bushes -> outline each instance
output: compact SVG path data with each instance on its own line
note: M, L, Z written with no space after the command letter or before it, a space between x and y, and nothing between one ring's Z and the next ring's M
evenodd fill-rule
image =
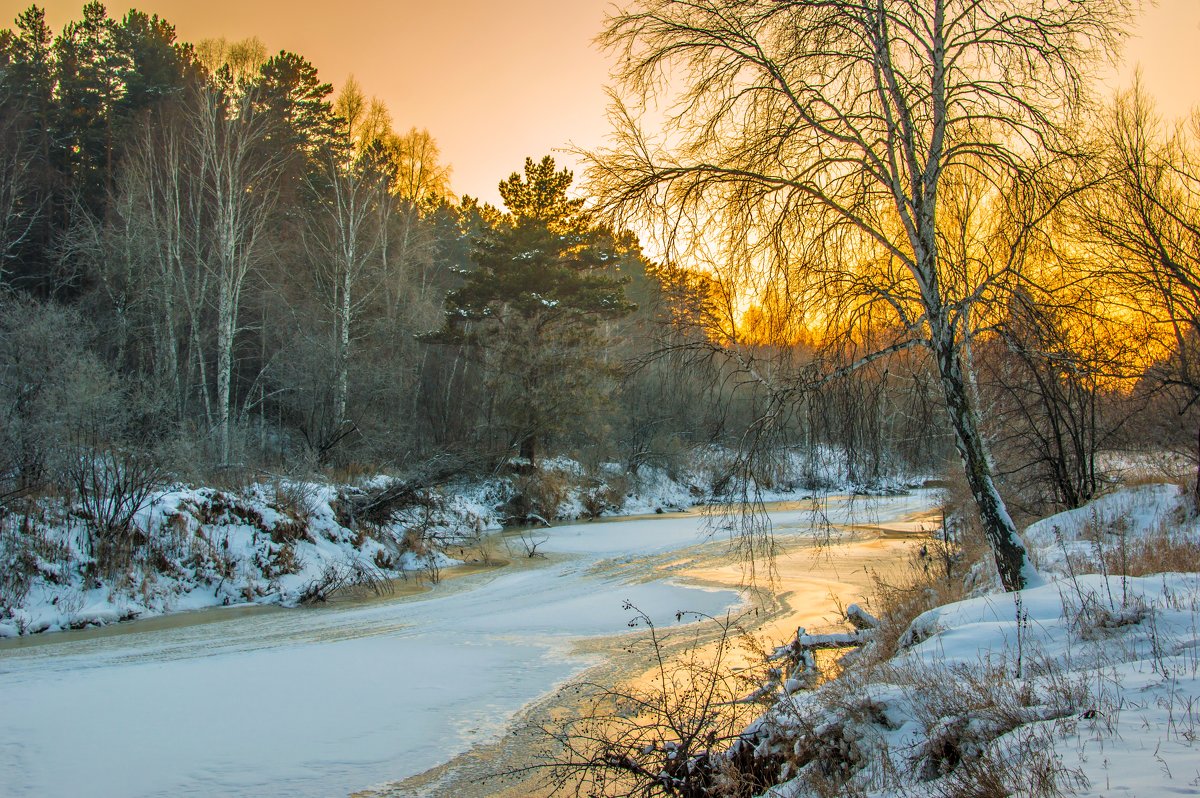
M0 502L6 496L40 490L61 480L63 469L70 466L75 446L84 431L108 438L119 432L124 409L123 396L115 377L89 349L91 328L77 311L49 303L14 299L0 295Z
M0 618L23 604L29 592L37 566L37 561L28 525L14 515L8 513L0 506Z
M519 522L540 521L551 521L558 517L560 509L567 500L571 488L569 476L560 470L552 469L541 469L516 475L512 483L514 495L506 507L511 520Z
M134 526L134 518L149 502L154 491L161 483L162 475L152 458L142 453L108 447L96 447L83 451L66 470L76 495L87 532L87 549L101 573L112 574L129 566L134 556L148 541L147 534Z

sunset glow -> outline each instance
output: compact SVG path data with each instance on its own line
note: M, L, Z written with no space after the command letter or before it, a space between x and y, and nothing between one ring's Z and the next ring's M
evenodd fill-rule
M602 143L607 133L604 92L611 60L592 43L613 3L608 0L515 0L505 3L477 0L432 3L416 0L382 3L348 0L334 6L315 0L215 0L199 3L188 0L148 0L106 4L111 16L121 16L131 7L162 16L175 25L180 40L261 38L271 53L285 48L309 59L335 88L353 74L367 93L385 101L397 130L428 128L453 168L453 190L499 203L496 185L526 158L554 152L561 163L574 166L574 159L560 150L573 144L587 149ZM1146 81L1168 115L1185 115L1197 102L1195 77L1200 74L1200 4L1193 0L1163 0L1144 10L1142 37L1131 40L1123 73L1126 83L1133 62L1140 64ZM46 0L47 20L56 31L80 14L81 0ZM0 1L0 21L7 25L28 3Z

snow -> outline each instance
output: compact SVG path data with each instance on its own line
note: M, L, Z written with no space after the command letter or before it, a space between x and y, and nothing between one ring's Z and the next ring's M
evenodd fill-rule
M461 580L424 596L346 608L269 613L171 630L56 642L34 647L0 649L0 702L7 718L0 726L0 785L12 796L330 795L421 772L497 733L520 707L587 666L591 660L572 653L572 643L584 637L627 632L626 600L652 611L659 623L670 624L677 608L719 613L738 600L736 594L663 581L634 584L593 572L595 558L573 557L538 569L507 569ZM595 525L595 535L618 525Z
M296 604L309 586L320 580L328 568L358 568L386 579L430 567L443 568L458 562L438 550L421 557L403 549L403 537L412 519L402 518L372 536L360 535L337 522L334 505L338 497L336 487L320 483L284 482L272 485L255 484L240 492L175 486L156 492L134 521L154 539L152 561L136 561L125 571L104 580L91 572L83 536L83 522L60 503L44 501L32 535L18 530L23 518L15 512L0 519L0 539L8 542L34 539L29 554L36 560L36 572L24 601L0 615L0 638L25 633L55 631L206 608L246 604ZM433 530L446 532L470 527L475 519L466 509L450 508L437 515Z
M1189 572L1132 577L1079 572L1087 556L1163 532L1191 540L1200 539L1200 526L1176 486L1147 485L1119 490L1082 508L1046 518L1027 529L1026 540L1046 580L1019 593L982 595L927 611L910 624L897 655L878 665L852 663L844 676L811 692L784 696L747 731L747 743L785 761L781 784L764 793L775 798L807 796L806 770L819 766L799 756L816 746L834 767L851 767L849 793L886 798L913 795L960 794L952 784L972 766L1005 782L1009 790L1028 789L1035 773L1054 775L1061 791L1082 796L1200 795L1200 562Z
M539 530L547 560L519 558L512 565L446 581L421 595L300 610L265 608L234 610L219 620L143 631L141 623L0 642L0 782L5 796L174 796L178 795L329 796L403 779L426 770L503 733L518 710L597 662L575 648L582 639L628 633L628 602L649 613L658 626L673 625L678 609L718 615L740 603L738 593L691 584L666 571L647 581L656 560L686 547L724 544L713 540L713 520L702 512L632 520L568 525ZM830 516L860 523L905 515L928 504L928 495L874 501L829 501ZM773 520L781 536L812 535L812 513L799 508L779 512ZM206 612L182 621L212 618Z
M46 500L34 514L36 573L25 599L0 619L0 654L0 794L18 796L332 795L413 776L503 732L520 709L595 663L576 646L584 639L627 633L631 603L667 627L681 610L716 616L741 602L736 592L691 584L665 572L647 581L657 559L690 546L721 545L733 528L705 510L684 511L709 493L728 455L715 450L687 474L644 466L635 479L613 464L599 467L599 487L618 474L629 488L603 511L653 514L651 519L566 525L530 531L549 560L525 559L513 541L514 564L446 581L426 593L287 611L266 605L291 605L327 567L354 564L388 576L455 562L434 547L425 555L403 548L403 536L419 519L406 516L368 536L341 525L334 507L343 486L280 481L229 491L175 485L157 492L137 520L167 565L156 569L145 560L105 581L88 572L81 520L66 507ZM503 478L451 484L438 493L431 535L451 544L497 528L513 485ZM815 523L865 523L927 507L928 495L887 499L817 502L820 514L799 505L774 515L779 536L812 536ZM541 465L574 477L556 518L582 515L590 478L577 462L558 459ZM24 538L0 535L0 555ZM359 490L386 485L381 477L360 484Z
M29 586L15 596L0 583L0 638L85 627L222 606L277 604L293 606L329 573L357 573L385 579L423 571L438 571L457 563L443 552L447 545L466 544L503 523L506 504L520 488L517 477L479 478L455 482L434 492L430 519L414 509L366 535L341 525L336 510L340 496L386 487L390 478L378 475L355 486L281 479L233 490L175 485L156 491L134 520L137 528L146 532L153 545L123 573L95 574L85 542L85 527L78 511L59 500L43 499L27 517L33 532L25 531L26 515L15 511L0 519L0 565L34 574ZM675 472L645 464L635 475L619 464L607 463L589 469L566 457L540 462L537 479L558 483L560 495L555 507L544 511L552 520L565 521L589 516L679 513L724 491L718 499L739 499L742 487L728 476L736 465L734 453L719 447L697 448L686 467ZM900 477L861 484L847 480L850 469L845 454L826 446L807 451L785 450L776 455L761 485L748 485L748 492L768 501L795 498L800 492L837 486L853 491L893 491L905 483ZM415 529L423 545L413 551L411 536Z

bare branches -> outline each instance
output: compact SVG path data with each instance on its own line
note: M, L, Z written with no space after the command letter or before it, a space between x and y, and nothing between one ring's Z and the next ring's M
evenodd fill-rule
M634 9L613 16L600 40L619 56L616 78L632 97L614 109L614 145L593 155L590 176L606 213L656 227L666 258L685 262L713 248L708 268L732 272L736 283L753 286L762 275L787 286L786 297L806 318L823 322L824 340L855 343L865 329L892 325L879 353L922 343L933 351L968 477L997 550L1007 550L1006 585L1021 584L1019 543L993 482L976 410L966 386L972 378L963 350L1024 279L1026 250L1051 209L1074 190L1071 170L1054 169L1075 114L1086 105L1087 72L1119 43L1133 7L1125 0L925 0L918 2L827 0L642 0ZM661 136L647 137L639 113L661 108ZM857 354L830 371L836 376L875 359Z
M701 798L712 795L729 766L722 751L739 738L754 709L738 701L754 678L731 672L727 665L739 628L736 621L678 612L677 618L716 624L717 639L709 643L700 625L673 634L657 628L644 613L628 606L637 613L630 626L646 627L645 653L648 672L635 683L616 687L584 685L579 716L538 729L550 749L543 754L545 761L507 774L518 776L540 775L542 784L553 792L587 796L673 796ZM690 638L681 651L675 634ZM751 774L740 774L748 783Z

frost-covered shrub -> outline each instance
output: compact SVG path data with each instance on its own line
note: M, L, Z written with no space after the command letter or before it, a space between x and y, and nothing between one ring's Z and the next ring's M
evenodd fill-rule
M580 493L580 501L583 512L588 518L595 518L607 512L620 512L629 489L630 480L625 473L604 472L596 476L586 479Z
M141 452L106 447L83 449L65 470L75 493L87 534L87 548L102 573L111 573L129 566L135 556L148 541L146 532L137 528L133 520L150 501L152 495L161 481L161 474L152 458Z

